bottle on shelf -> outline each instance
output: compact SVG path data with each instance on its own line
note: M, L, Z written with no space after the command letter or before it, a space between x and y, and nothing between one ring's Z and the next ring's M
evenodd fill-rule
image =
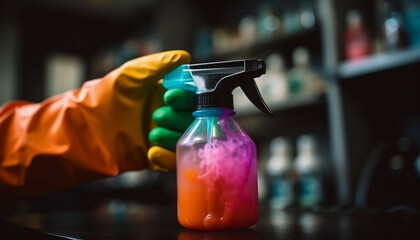
M293 34L299 31L300 29L300 18L299 13L298 11L293 9L288 9L290 10L286 10L283 15L284 34Z
M347 28L345 34L345 49L346 59L351 61L356 60L363 58L371 53L371 41L367 31L362 21L362 18L359 11L355 10L352 10L347 13Z
M260 40L263 41L267 40L276 36L280 35L281 29L281 24L280 20L276 14L275 15L274 10L270 5L266 4L259 5L257 19L258 30L258 35Z
M302 29L309 29L315 26L315 22L316 22L314 10L313 6L307 2L305 2L301 8L299 12L300 25Z
M257 83L266 102L271 103L280 102L285 100L288 96L287 76L286 76L284 67L284 63L283 59L281 55L277 53L271 53L267 58L267 71L265 75L261 76L262 80Z
M199 59L207 59L211 57L212 51L212 41L211 30L205 27L203 27L199 29L198 28L195 38L194 55Z
M324 196L323 189L323 169L321 161L317 149L316 142L314 137L310 135L303 135L298 138L297 144L298 150L298 154L295 160L295 169L297 173L298 177L299 201L300 206L304 208L316 206L321 204Z
M420 45L420 2L417 0L404 0L402 3L403 7L404 17L407 32L408 40L410 47L419 47Z
M388 1L383 4L381 9L382 11L382 24L381 22L382 31L381 32L385 50L388 51L396 50L405 46L406 44L406 39L404 26L403 21L403 17L396 3L390 2Z
M306 48L300 47L294 50L292 58L293 58L294 67L288 72L288 89L290 96L307 95L318 94L324 91L324 85L322 81L317 73L311 66L309 53Z
M254 16L247 15L249 16L244 16L240 21L238 25L238 31L241 41L240 41L242 45L247 47L251 46L257 42L258 30L257 21Z
M269 204L270 208L275 209L284 209L292 205L294 200L294 194L292 176L293 167L292 163L291 148L289 140L285 138L281 137L276 137L271 141L270 146L270 151L271 155L267 162L266 168L266 172L269 189Z

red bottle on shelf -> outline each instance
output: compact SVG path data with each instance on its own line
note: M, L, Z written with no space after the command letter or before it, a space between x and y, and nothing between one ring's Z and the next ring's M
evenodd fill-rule
M355 60L363 58L371 53L371 41L363 23L359 11L353 10L347 13L347 28L345 34L345 52L347 60Z

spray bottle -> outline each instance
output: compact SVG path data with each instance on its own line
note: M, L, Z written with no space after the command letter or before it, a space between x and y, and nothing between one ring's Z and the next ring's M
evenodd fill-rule
M261 60L237 60L220 62L182 65L166 75L163 82L164 87L168 89L179 88L196 92L197 100L197 108L194 112L195 120L179 140L176 147L177 173L178 221L186 228L201 230L215 230L244 228L256 224L258 217L258 199L256 147L254 143L241 127L234 121L233 100L232 90L239 86L255 106L267 114L272 115L262 98L253 79L265 73L265 63Z

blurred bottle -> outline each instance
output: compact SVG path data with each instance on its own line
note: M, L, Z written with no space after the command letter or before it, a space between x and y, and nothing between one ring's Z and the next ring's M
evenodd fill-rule
M397 49L405 46L406 42L405 31L403 21L403 17L399 8L394 2L389 1L382 4L382 31L381 31L385 49L388 51Z
M269 206L274 209L283 209L290 206L293 202L294 198L293 185L291 179L292 169L292 162L290 142L286 139L281 137L276 137L271 141L270 145L270 149L271 155L268 161L266 166L266 170L269 187L270 196L269 201Z
M212 35L211 40L213 53L217 55L222 54L220 55L225 54L231 52L237 51L242 47L241 42L241 38L238 31L239 30L235 27L229 26L224 26L222 27L216 28L212 31Z
M293 51L293 57L294 68L291 69L288 74L288 90L291 95L308 95L316 93L321 93L324 89L324 85L318 74L316 72L311 66L310 61L310 57L308 52L305 48L299 47Z
M284 67L284 63L283 59L281 55L276 53L272 53L267 58L267 67L266 74L260 77L266 78L262 81L262 85L259 88L267 103L278 102L282 101L287 98L288 90L287 76L286 76Z
M323 199L323 170L321 160L318 154L316 143L314 137L309 135L303 135L298 138L297 144L298 148L298 154L295 160L295 169L297 172L299 180L299 202L301 206L305 208L320 205Z
M258 25L258 32L259 38L263 41L271 38L280 34L281 28L281 24L280 20L276 15L274 12L273 8L269 5L265 4L259 5L257 21Z
M312 1L306 1L302 3L302 7L301 7L299 16L300 22L300 26L304 29L309 29L315 26L315 19L314 8L311 2Z
M257 22L255 18L251 16L244 16L240 21L238 26L238 30L241 41L241 42L244 46L248 46L253 45L257 41L258 31Z
M403 7L404 11L404 15L405 19L408 38L408 39L410 46L415 47L420 47L420 1L418 0L402 0Z
M363 24L362 19L360 13L356 10L352 10L347 13L347 28L345 34L345 49L346 59L351 60L355 60L363 58L371 53L371 41L365 28Z
M209 29L205 28L200 28L197 32L195 38L195 56L199 59L207 59L211 57L212 51L212 39L211 32Z
M299 12L295 10L286 10L283 15L284 29L284 33L287 34L292 34L298 32L300 29L300 23L301 25L300 19Z

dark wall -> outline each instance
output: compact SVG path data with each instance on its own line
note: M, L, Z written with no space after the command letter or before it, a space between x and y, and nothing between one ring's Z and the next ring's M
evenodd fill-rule
M20 12L21 39L21 60L19 72L20 85L19 98L37 102L43 100L44 96L45 61L49 54L55 52L60 52L76 54L84 59L86 64L89 64L89 60L93 54L102 46L108 46L120 41L139 29L146 29L150 27L150 13L139 14L139 16L130 22L125 21L119 22L85 16L76 15L62 10L56 10L45 7L24 6ZM90 77L89 72L86 72L86 80ZM90 69L88 65L86 69Z

